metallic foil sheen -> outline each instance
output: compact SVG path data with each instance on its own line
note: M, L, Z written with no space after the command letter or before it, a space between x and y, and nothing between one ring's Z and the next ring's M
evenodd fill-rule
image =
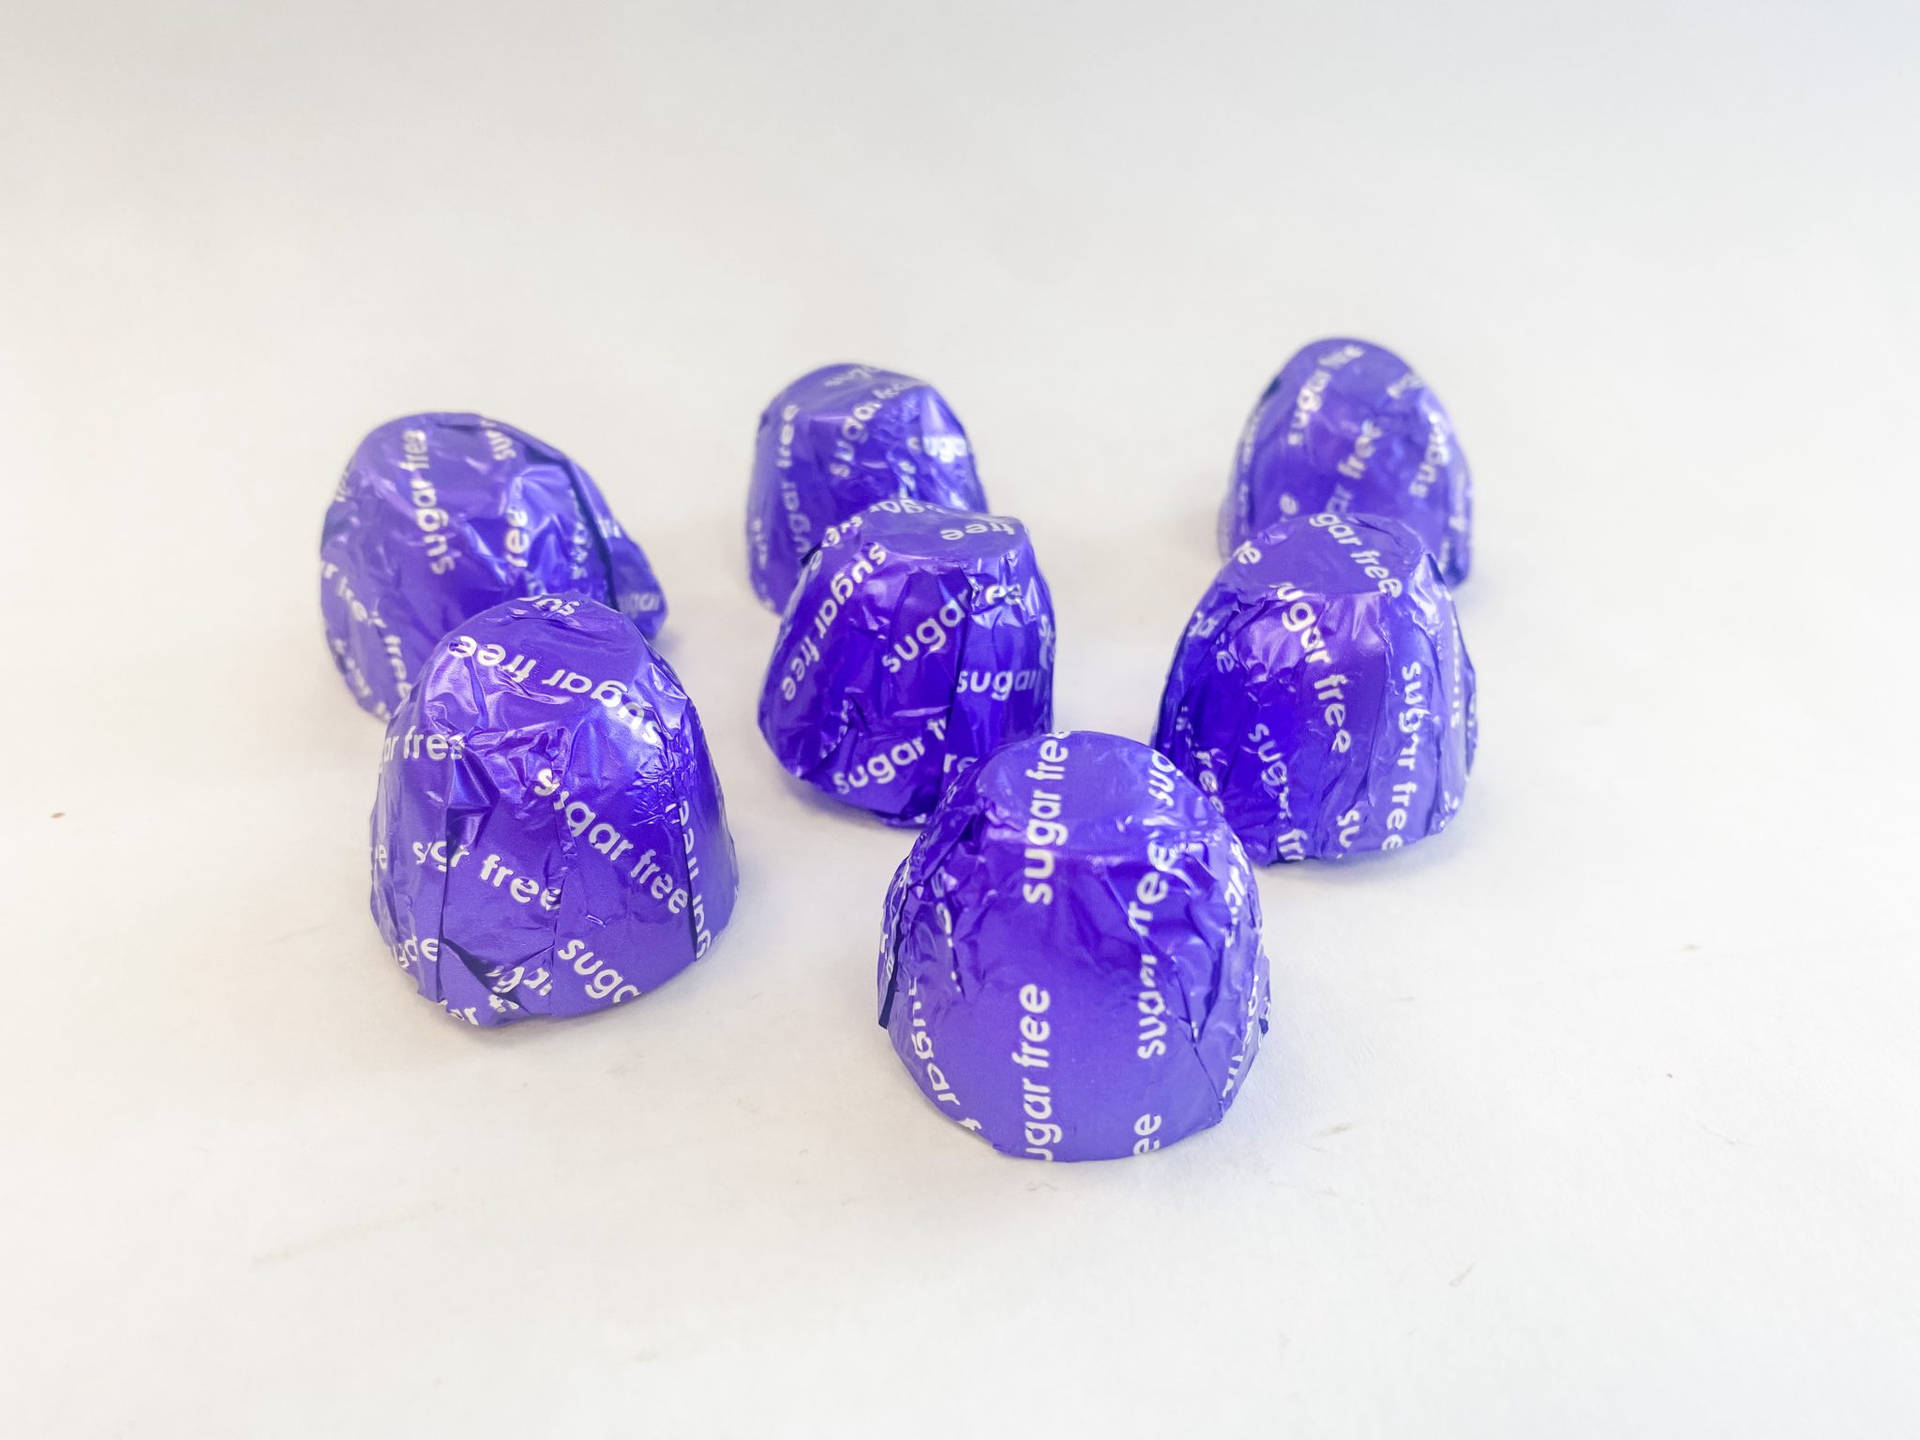
M759 727L782 766L824 793L895 823L918 824L926 818L953 777L998 745L1036 734L1051 725L1054 630L1052 600L1024 528L1016 519L887 499L824 531L787 605L760 700Z
M1066 732L1008 744L968 770L951 788L891 884L879 963L880 1019L911 1076L938 1110L1007 1154L1047 1160L1089 1160L1145 1153L1219 1122L1238 1093L1265 1029L1270 990L1258 895L1246 853L1215 807L1163 756L1134 741L1095 732Z
M616 1006L656 987L705 954L732 914L738 871L720 789L696 710L672 670L629 619L591 599L570 596L514 599L471 618L439 641L389 726L372 820L372 912L383 936L421 994L470 1024L495 1027L533 1015L564 1017Z
M1219 540L1223 556L1273 524L1320 511L1385 515L1409 525L1438 559L1440 573L1450 586L1464 581L1470 568L1471 476L1447 412L1427 385L1395 353L1364 341L1334 338L1313 343L1296 353L1272 380L1249 418L1236 453L1229 491L1220 513Z
M764 605L777 612L784 608L805 560L827 531L879 500L900 496L961 510L987 509L965 429L933 386L908 376L864 365L836 364L810 372L779 392L760 417L747 510L748 572L754 591Z
M1263 864L1395 849L1443 830L1460 806L1475 750L1475 678L1452 600L1431 553L1407 526L1383 517L1318 513L1276 527L1240 545L1197 606L1178 647L1162 697L1155 744L1219 804L1253 858Z
M623 612L651 638L667 614L664 596L641 549L624 534L590 476L563 453L509 425L470 414L434 413L402 417L371 431L351 457L325 517L321 546L321 604L326 637L337 666L361 706L385 720L406 697L421 664L439 637L471 616L513 597L573 593L586 595Z

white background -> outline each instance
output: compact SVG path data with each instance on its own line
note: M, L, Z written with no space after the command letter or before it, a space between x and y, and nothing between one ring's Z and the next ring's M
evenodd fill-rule
M0 486L4 486L4 1029L0 1053L0 1429L17 1436L446 1435L1896 1435L1920 1427L1920 941L1915 569L1920 19L1911 5L795 6L109 6L9 4L0 56ZM910 838L809 799L773 765L752 718L774 625L744 581L742 504L757 409L805 368L857 358L933 378L970 427L994 505L1029 522L1059 605L1058 721L1145 737L1177 632L1213 570L1212 516L1246 409L1294 347L1332 332L1377 338L1410 356L1451 407L1478 481L1475 571L1460 600L1481 683L1481 761L1454 829L1391 860L1264 873L1275 1026L1227 1124L1147 1160L1054 1169L1001 1158L935 1115L874 1025L873 960L883 887ZM322 649L314 558L324 501L359 434L397 412L479 408L562 445L591 469L658 566L673 607L665 644L711 730L744 873L738 916L706 961L642 1003L591 1019L477 1035L413 996L367 917L365 842L380 727L355 709Z

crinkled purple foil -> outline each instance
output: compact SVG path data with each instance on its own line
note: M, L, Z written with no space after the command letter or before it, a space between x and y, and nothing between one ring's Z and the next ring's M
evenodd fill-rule
M915 1082L938 1110L1007 1154L1045 1160L1090 1160L1146 1153L1219 1122L1237 1095L1265 1030L1269 991L1258 895L1247 856L1216 808L1163 756L1134 741L1092 731L1032 737L997 750L958 779L895 876L888 896L878 978L882 1023Z
M1475 678L1449 591L1419 536L1391 518L1319 513L1279 526L1239 546L1198 605L1180 642L1163 694L1155 744L1219 804L1251 855L1262 864L1394 849L1443 830L1461 804L1475 749Z
M1243 431L1218 527L1223 556L1271 526L1301 515L1324 512L1377 514L1396 519L1410 526L1438 559L1442 578L1457 586L1470 569L1471 476L1448 413L1425 383L1395 353L1364 341L1334 338L1313 343L1294 355L1266 388Z
M436 413L401 417L370 432L350 459L327 512L321 542L321 605L327 640L336 664L361 706L385 720L407 696L420 665L443 634L471 616L512 597L570 593L586 595L624 612L648 637L656 634L666 615L665 598L643 552L622 530L590 476L563 453L509 425L470 414Z
M439 642L389 725L373 820L372 910L382 934L422 995L471 1024L495 1027L533 1015L572 1016L621 1004L661 984L705 954L732 914L738 872L721 793L697 713L674 673L629 619L584 596L510 600L466 621Z
M825 531L787 605L758 708L760 728L783 767L826 794L898 824L924 821L953 776L998 745L1039 733L1051 724L1054 636L1052 600L1024 527L1016 519L887 499Z
M756 594L769 609L783 610L807 556L830 529L878 501L899 496L960 510L987 509L966 432L937 390L919 379L869 366L840 364L812 371L781 390L760 417L747 511L748 572Z

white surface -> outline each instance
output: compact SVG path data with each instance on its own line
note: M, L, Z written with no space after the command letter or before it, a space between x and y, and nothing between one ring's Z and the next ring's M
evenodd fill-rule
M1175 19L1182 7L687 7L686 12L358 5L103 8L11 6L0 56L0 452L5 456L5 1039L0 1044L0 1430L39 1435L1910 1434L1920 1425L1920 1078L1912 556L1919 230L1912 6L1476 7L1258 6ZM993 501L1030 522L1060 606L1059 720L1145 736L1176 633L1214 566L1211 523L1237 427L1270 372L1300 342L1345 330L1410 355L1452 407L1480 484L1475 574L1461 600L1483 687L1481 764L1454 830L1387 863L1265 873L1276 1024L1228 1124L1143 1162L1048 1169L996 1157L926 1106L873 1023L872 959L883 887L909 840L797 794L759 742L752 705L774 629L743 580L741 505L757 407L811 364L865 358L933 377L970 426ZM379 733L332 674L317 631L316 529L339 464L373 422L425 406L482 408L561 444L589 466L656 561L673 603L668 645L713 734L745 877L738 916L707 961L642 1004L592 1020L476 1035L413 997L366 916L365 824Z

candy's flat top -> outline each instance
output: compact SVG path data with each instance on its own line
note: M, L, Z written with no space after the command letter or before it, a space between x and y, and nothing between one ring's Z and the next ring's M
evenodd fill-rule
M960 511L906 499L880 501L857 515L859 535L882 542L889 551L908 558L935 559L963 565L996 559L1030 544L1025 526L1015 517ZM843 539L854 532L851 524L837 528Z
M1912 644L1914 324L1913 5L1720 6L975 6L844 0L825 6L213 6L14 2L0 37L0 648L0 935L8 960L0 1087L0 1429L10 1440L687 1437L974 1440L984 1437L1879 1437L1920 1433L1920 1044L1920 789ZM1057 607L1056 727L1146 737L1180 630L1220 565L1213 523L1248 407L1293 349L1323 334L1376 338L1414 363L1456 421L1476 476L1475 565L1458 610L1480 678L1480 745L1467 802L1446 833L1387 858L1259 869L1274 1025L1226 1121L1149 1157L1065 1167L998 1156L932 1111L874 1019L882 894L914 839L807 793L770 756L755 714L777 625L745 581L741 525L756 418L774 392L825 357L873 357L937 383L966 423L993 508L1025 522ZM383 737L328 664L315 611L315 540L342 462L374 423L435 407L502 416L582 462L655 568L673 610L656 643L700 710L739 854L739 905L706 957L611 1013L476 1032L418 998L367 916L367 824Z
M1405 588L1426 553L1417 537L1398 521L1380 517L1323 513L1290 520L1251 538L1229 557L1220 574L1220 582L1250 598L1270 595L1279 583L1312 595L1397 594Z
M781 391L780 401L797 407L806 415L841 413L869 397L878 389L892 394L903 394L913 390L930 388L927 381L901 372L860 362L835 362L817 367L796 379Z
M1145 814L1143 787L1149 778L1151 751L1142 742L1103 732L1079 731L1038 736L1001 749L981 763L981 775L975 780L977 813L1006 844L1020 845L1032 817L1036 786L1059 798L1047 817L1059 822L1049 848L1093 862L1112 855L1137 856L1154 826L1208 826L1218 815L1189 783L1166 776L1152 815Z
M688 698L633 623L604 604L578 596L528 597L506 602L455 626L429 659L418 678L426 721L501 730L572 721L616 705L630 705L654 719L678 720Z

